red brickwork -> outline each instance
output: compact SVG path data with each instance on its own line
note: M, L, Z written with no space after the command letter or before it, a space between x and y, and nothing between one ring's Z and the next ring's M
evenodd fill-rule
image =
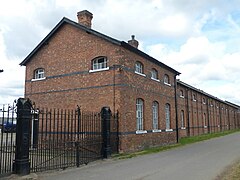
M235 106L209 95L202 91L181 82L178 82L178 91L177 95L178 109L178 115L180 131L179 136L181 137L188 136L193 136L200 135L206 133L211 133L223 131L233 129L239 128L238 124L239 120L237 116L239 109ZM185 127L181 129L181 111L184 111L184 115ZM180 91L183 91L184 96L180 96ZM195 101L193 98L195 95Z
M115 45L103 39L88 33L71 25L66 24L62 26L40 50L31 58L26 67L26 85L25 94L39 106L53 108L75 108L78 104L84 110L100 111L101 107L106 106L110 106L111 110L120 112L119 126L120 138L120 151L125 151L141 149L147 146L153 146L172 143L176 142L175 110L174 87L174 74L171 72L120 46ZM171 128L174 132L162 132L152 133L152 102L156 100L159 104L159 130L164 131L166 126L165 119L165 103L170 104L171 110ZM144 129L149 133L140 135L136 133L136 98L140 98L144 100ZM91 66L91 60L99 56L107 56L108 62L109 70L89 73ZM36 81L32 81L34 72L38 68L44 68L46 79ZM135 61L139 61L143 64L146 77L134 73ZM159 82L151 79L150 73L153 67L158 71ZM168 74L171 86L167 85L163 83L164 74Z
M120 143L119 150L122 152L139 150L148 147L168 144L172 144L177 142L175 91L175 81L176 71L154 60L149 60L148 55L142 55L138 50L124 47L121 43L119 44L111 42L108 38L103 38L97 33L80 28L70 23L63 23L51 36L31 57L25 64L26 68L25 96L35 102L37 106L52 108L59 108L68 109L76 108L78 104L82 110L95 111L99 111L104 106L109 106L113 112L119 111L119 133ZM177 95L178 107L178 130L180 137L197 135L210 132L216 132L239 127L239 115L236 108L210 97L203 93L187 86L182 83L178 83ZM139 97L144 101L143 120L143 128L146 132L142 134L137 134L136 109L136 101ZM89 72L92 67L92 60L100 56L107 57L107 61L109 69L103 71L93 72ZM158 132L153 132L153 120L152 105L155 100L159 103L158 114ZM39 68L44 68L46 79L38 80L32 80L34 76L34 71ZM165 105L170 104L170 127L172 131L166 132L166 120ZM135 62L142 62L144 75L135 74ZM154 67L158 73L158 81L151 79L151 71ZM170 84L165 84L163 80L166 73L169 76ZM184 111L184 127L181 127L181 111ZM184 97L178 97L181 89L184 93ZM204 97L206 101L205 104L201 101ZM195 94L196 102L192 99ZM204 115L206 118L204 122Z

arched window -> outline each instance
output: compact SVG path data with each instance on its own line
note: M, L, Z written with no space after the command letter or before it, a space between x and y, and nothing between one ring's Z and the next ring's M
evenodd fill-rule
M154 79L158 79L158 74L157 70L153 68L151 71L151 78Z
M193 101L196 101L196 96L197 95L193 94Z
M141 131L142 129L143 131L143 100L139 98L136 100L136 116L137 126L137 130Z
M183 90L180 90L180 97L184 98L182 97L184 97L184 93Z
M181 109L181 128L184 128L185 126L184 113L183 109L182 111Z
M165 107L165 111L166 125L166 129L170 129L170 104L166 104Z
M153 125L153 129L156 130L158 129L158 115L159 113L158 112L159 106L157 101L154 101L152 107L152 115Z
M166 74L164 76L164 83L166 84L170 84L169 76Z
M143 64L141 62L137 61L135 64L135 72L138 73L143 74Z
M202 100L203 105L204 104L206 104L206 101L204 97Z
M107 57L98 57L92 60L92 70L95 70L104 69L108 67L107 62Z
M35 70L34 73L34 79L41 79L45 78L45 72L43 68L39 68Z

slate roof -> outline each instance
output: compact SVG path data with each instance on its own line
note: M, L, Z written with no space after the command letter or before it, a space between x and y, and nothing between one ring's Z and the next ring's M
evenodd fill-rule
M177 82L177 83L182 85L197 92L207 96L211 98L216 100L225 104L227 104L231 106L235 106L234 107L239 109L240 107L240 106L227 101L222 100L212 95L207 93L200 89L198 89L190 85L183 82L178 79Z
M50 32L33 50L20 64L22 66L26 66L26 65L31 59L34 54L46 43L47 43L54 33L58 31L60 27L64 24L69 24L75 27L85 31L90 34L92 34L96 36L104 39L110 42L111 43L121 46L126 49L127 49L132 52L158 65L167 69L177 75L181 74L180 73L174 69L161 62L145 53L138 49L134 47L123 41L120 41L103 34L92 29L88 28L84 26L65 17L50 31Z

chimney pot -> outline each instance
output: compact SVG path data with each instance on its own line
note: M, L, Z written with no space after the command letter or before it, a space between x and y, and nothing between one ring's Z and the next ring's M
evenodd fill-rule
M129 44L134 47L137 48L138 48L139 43L136 39L135 41L135 35L132 35L131 37L132 39L128 41L128 45Z
M92 23L91 23L93 16L94 15L90 12L86 10L84 10L77 13L78 20L78 23L85 26L89 28L91 28Z

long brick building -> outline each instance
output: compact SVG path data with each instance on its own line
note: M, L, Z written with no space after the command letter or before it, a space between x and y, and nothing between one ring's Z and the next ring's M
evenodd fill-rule
M119 120L119 151L133 151L152 146L156 146L176 143L180 137L219 131L227 129L239 128L239 123L240 119L239 112L240 107L231 103L223 101L176 79L180 73L172 68L138 49L138 42L133 35L128 42L117 40L94 30L91 27L91 22L93 15L85 10L78 13L78 23L64 17L53 29L20 64L26 66L25 96L31 99L38 105L43 107L74 108L79 104L83 110L99 111L104 106L109 106L113 112L118 111L120 115Z

